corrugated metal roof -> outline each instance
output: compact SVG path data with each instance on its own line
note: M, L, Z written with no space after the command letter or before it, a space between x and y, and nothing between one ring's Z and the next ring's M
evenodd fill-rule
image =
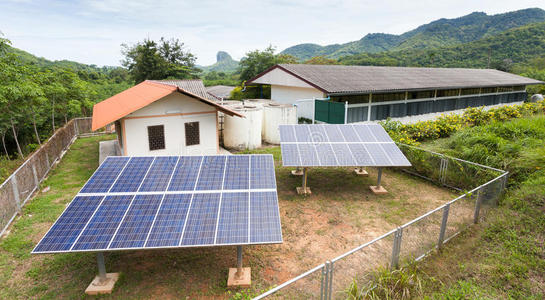
M191 93L210 100L216 100L209 95L202 81L198 79L190 79L188 80L151 80L151 81L160 83L170 85L176 86L182 89Z
M324 92L330 94L359 93L434 89L502 86L513 85L523 85L540 84L544 82L492 69L444 68L389 67L367 66L319 65L299 64L280 64L274 66L252 79L249 83L275 68L281 69L297 77Z
M93 109L92 126L92 130L96 130L122 118L127 115L152 103L164 97L173 93L178 92L198 100L212 106L221 111L229 115L243 117L242 115L206 98L202 97L175 85L160 83L153 81L147 80L115 95L94 105Z
M234 86L216 85L217 86L212 86L206 87L207 92L213 96L222 99L220 98L226 99L230 97L230 95L231 91L235 88Z

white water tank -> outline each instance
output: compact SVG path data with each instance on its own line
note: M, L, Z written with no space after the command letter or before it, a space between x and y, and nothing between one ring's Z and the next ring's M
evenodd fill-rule
M242 118L235 116L231 116L225 115L223 134L223 141L226 148L239 150L243 150L247 149L252 150L261 147L261 136L263 113L263 108L252 105L237 106L229 106L230 109L240 113L246 117Z
M297 124L297 114L296 107L292 105L288 104L273 103L269 103L264 105L263 116L264 131L263 138L264 141L270 144L280 144L279 124L280 125Z

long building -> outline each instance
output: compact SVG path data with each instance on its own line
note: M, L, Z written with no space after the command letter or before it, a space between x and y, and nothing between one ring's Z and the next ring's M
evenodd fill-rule
M497 104L521 102L527 99L526 85L542 84L544 82L492 69L439 68L388 67L291 64L277 64L248 81L247 85L271 85L271 99L278 102L299 105L304 108L303 117L310 118L331 123L345 123L381 120L388 118L396 118L457 110L472 107L488 106ZM310 107L307 99L325 99L330 101L313 101ZM308 111L311 106L312 111Z

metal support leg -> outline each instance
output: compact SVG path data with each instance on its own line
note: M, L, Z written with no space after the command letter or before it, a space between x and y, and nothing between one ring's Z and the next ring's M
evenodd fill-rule
M302 185L302 187L297 187L297 190L298 194L304 195L311 194L310 188L308 187L307 186L307 178L308 168L304 167L306 168L303 168Z
M474 220L474 224L477 224L479 220L479 216L481 205L482 200L481 193L482 186L481 189L479 189L476 196L477 198L475 203Z
M391 264L390 269L393 270L397 269L399 265L399 257L401 246L403 228L399 226L394 235L394 238L392 250Z
M439 235L438 244L438 248L441 248L443 244L447 224L448 220L450 205L451 204L448 204L444 207L442 221Z
M97 260L99 275L99 284L106 284L107 280L108 281L106 273L104 256L102 252L98 252L97 255Z
M378 187L382 186L381 185L382 169L383 168L378 168L377 186Z
M242 246L237 246L237 270L235 274L235 277L238 279L242 278L243 274L242 265Z

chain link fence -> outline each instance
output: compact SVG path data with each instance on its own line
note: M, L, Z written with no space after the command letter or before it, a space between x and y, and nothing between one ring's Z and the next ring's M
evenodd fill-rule
M38 189L41 182L44 180L51 169L62 157L68 148L75 140L79 135L87 135L91 133L91 118L76 118L71 120L62 127L57 130L40 148L27 158L25 162L4 181L0 186L0 228L2 228L0 235L1 237L20 211L22 207ZM108 127L97 134L112 133L112 127Z
M253 299L346 299L348 289L354 281L360 286L367 284L366 279L375 270L380 267L394 269L407 262L422 259L433 250L440 247L472 224L479 222L480 218L491 208L495 207L506 185L508 172L448 156L413 146L400 144L399 147L414 166L400 170L440 185L454 189L464 194L387 233L355 248L312 269L258 296Z

